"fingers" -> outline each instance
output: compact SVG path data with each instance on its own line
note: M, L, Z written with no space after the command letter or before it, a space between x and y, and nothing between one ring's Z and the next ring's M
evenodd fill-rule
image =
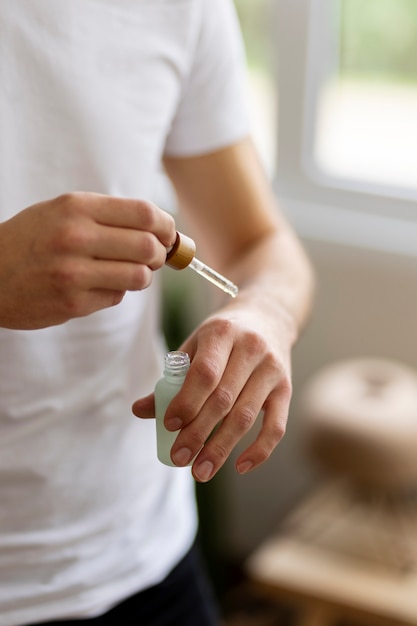
M192 423L183 429L178 436L172 451L172 459L181 465L184 458L184 447L190 450L188 461L198 453L193 465L193 475L200 483L210 480L225 462L237 444L253 427L261 412L263 399L267 397L262 427L254 443L241 454L236 464L239 473L245 473L266 461L284 434L290 395L285 392L285 385L271 390L275 383L268 375L264 367L260 367L249 379L229 412L221 416L218 429L209 437L216 424L216 416L209 407L214 405L209 400Z
M220 458L224 452L224 461L236 443L252 426L261 408L263 400L270 390L270 383L264 380L261 373L254 373L251 377L251 365L248 359L239 360L239 350L234 350L230 356L224 374L217 384L208 388L203 384L196 382L195 387L196 391L203 388L209 394L207 399L193 420L189 419L192 410L191 399L187 393L188 414L179 408L178 413L183 419L182 429L172 450L172 459L176 462L177 451L189 443L191 459L203 446L216 426L223 420L224 421L218 432L220 436L213 437L214 442L222 442L222 447L217 451L218 461L215 465L220 466ZM209 447L214 449L214 443L210 441ZM170 406L170 416L175 406L174 402L174 407ZM171 420L166 420L169 425ZM258 380L262 385L258 386Z
M69 212L73 211L90 214L98 224L120 228L139 230L153 233L165 248L173 245L176 237L174 218L151 202L138 199L122 198L97 194L77 192L63 195L59 199Z
M285 435L290 399L291 393L283 388L271 394L263 411L262 426L260 431L254 442L240 455L236 461L236 468L239 473L243 474L259 466L267 460L275 448Z
M227 367L233 347L233 336L228 331L228 324L221 321L207 327L203 326L189 344L181 348L190 353L191 365L180 394L175 398L169 407L166 415L165 424L169 430L172 420L177 428L180 418L182 427L192 422L202 409L207 399L217 389ZM222 395L220 389L218 396Z
M153 271L146 265L138 263L84 259L82 260L70 258L61 260L55 267L50 266L50 282L55 294L64 300L78 299L83 300L97 292L113 292L124 293L128 291L135 291L145 289L152 283ZM109 302L107 306L111 305L113 295L108 293Z
M102 196L95 194L84 194L76 193L63 196L57 199L61 217L57 224L55 236L52 242L57 253L77 254L97 259L107 259L144 264L153 270L162 266L166 259L166 250L175 240L175 223L172 217L151 203L139 200Z
M69 308L91 311L112 304L118 297L111 293L106 295L100 291L121 292L145 289L152 283L152 272L165 264L167 246L175 240L175 224L172 217L151 203L144 201L110 197L84 193L75 193L62 196L51 203L43 203L48 210L53 203L53 220L49 220L49 238L38 238L38 258L44 259L51 278L51 284L64 299L64 304L69 300ZM87 295L95 295L94 301L85 300ZM88 305L83 309L81 301Z
M168 247L174 243L176 236L174 220L170 215L149 202L79 192L67 194L31 205L0 225L2 230L2 253L0 267L2 294L0 305L0 326L16 329L34 329L62 323L72 318L91 314L96 311L119 303L127 290L139 290L148 287L152 280L152 272L164 264Z
M196 480L203 482L210 480L224 463L237 444L254 425L262 409L264 413L263 423L258 437L240 456L237 462L238 472L243 473L258 466L267 459L284 434L291 393L291 385L283 367L267 347L260 334L249 331L244 332L233 323L223 321L209 325L191 344L195 352L188 375L181 391L168 407L165 423L168 429L180 431L172 448L171 457L175 464L180 466L187 465L194 457L193 474Z
M221 377L219 384L203 405L196 417L184 426L184 413L181 419L182 425L175 423L174 415L181 414L181 407L188 407L178 396L171 402L168 413L173 421L173 430L180 430L171 452L171 457L176 465L185 466L195 457L192 471L195 479L200 482L205 482L211 479L222 466L242 437L248 433L258 419L262 419L262 426L254 442L240 454L236 462L236 468L239 473L243 474L257 467L267 460L284 435L291 395L291 387L285 376L281 376L278 384L272 373L265 364L261 364L246 381L244 368L232 378L234 358L232 355L229 361L230 369L224 377L224 381L235 379L229 388ZM154 405L153 394L134 402L132 409L135 415L142 418L154 417ZM226 395L222 389L228 389Z
M159 240L153 233L145 231L139 231L131 229L125 229L121 237L120 228L107 227L100 230L97 234L98 235L87 247L87 251L92 257L100 259L109 259L140 264L144 264L152 270L155 270L164 265L166 258L166 249Z
M154 394L152 393L145 397L139 399L135 401L132 407L133 414L138 417L146 419L155 417Z

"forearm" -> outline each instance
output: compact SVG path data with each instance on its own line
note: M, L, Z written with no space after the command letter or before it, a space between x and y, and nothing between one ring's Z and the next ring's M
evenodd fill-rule
M306 321L311 304L313 287L313 275L310 263L297 237L277 206L276 199L251 141L247 139L232 147L201 157L185 159L171 159L165 161L166 168L174 183L182 210L190 224L197 243L198 256L236 283L240 288L239 298L229 303L229 307L237 307L247 301L255 310L288 319L288 324L292 329L293 341L297 338Z
M277 220L276 227L263 235L239 256L234 262L221 269L239 286L239 295L237 299L228 303L227 307L231 308L250 305L251 310L264 319L270 318L272 324L279 322L286 325L291 346L295 343L306 323L311 309L314 289L314 274L308 258L296 235L288 225Z

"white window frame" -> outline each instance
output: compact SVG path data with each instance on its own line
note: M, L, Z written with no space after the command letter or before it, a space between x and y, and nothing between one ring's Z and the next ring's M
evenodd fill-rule
M277 0L278 91L279 95L278 120L278 148L276 186L277 192L301 234L310 237L417 256L417 194L410 190L338 178L327 175L314 166L312 153L317 97L322 82L323 72L327 72L325 59L336 59L335 42L330 39L331 28L325 21L329 16L329 7L337 0Z

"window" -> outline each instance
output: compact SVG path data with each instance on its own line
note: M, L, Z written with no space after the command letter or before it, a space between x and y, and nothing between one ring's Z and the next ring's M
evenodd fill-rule
M323 36L328 54L322 77L317 85L313 141L310 148L314 163L319 171L333 177L397 188L398 192L402 189L417 190L417 0L340 0L336 2L320 2L315 4L316 18L311 35L313 40ZM327 32L320 32L320 14L324 9L331 13L327 17Z
M277 0L278 9L276 38L279 62L278 77L279 104L278 113L278 150L276 176L277 190L302 235L400 253L417 255L417 0Z

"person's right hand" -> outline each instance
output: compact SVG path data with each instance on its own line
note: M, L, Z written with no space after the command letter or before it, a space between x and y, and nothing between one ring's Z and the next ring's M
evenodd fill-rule
M165 263L167 248L174 244L176 236L174 218L148 201L118 198L90 193L77 192L63 195L53 199L33 205L0 224L0 327L15 329L35 329L62 323L72 318L84 316L96 311L120 303L127 290L142 290L150 285L153 272Z

